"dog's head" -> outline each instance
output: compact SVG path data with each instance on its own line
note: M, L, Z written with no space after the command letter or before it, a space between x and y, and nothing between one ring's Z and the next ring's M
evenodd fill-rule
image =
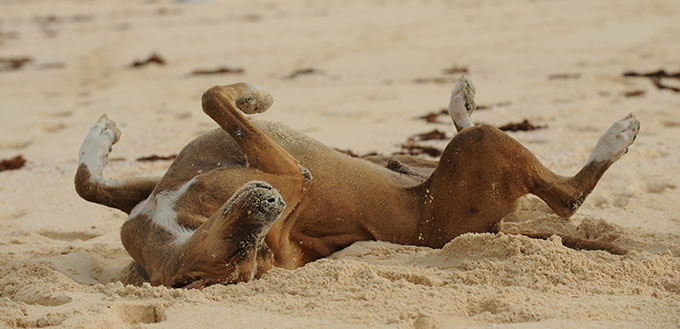
M179 268L172 280L171 287L199 288L218 283L227 284L248 281L256 278L270 268L272 256L264 240L273 224L280 216L286 205L278 191L266 182L254 181L248 183L235 193L230 200L197 231L187 243L186 251Z

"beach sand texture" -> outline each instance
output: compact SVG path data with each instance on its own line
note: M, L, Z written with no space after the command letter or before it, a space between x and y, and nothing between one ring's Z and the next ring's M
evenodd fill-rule
M680 71L680 1L536 0L389 1L377 0L311 1L156 1L4 0L0 2L0 160L22 155L27 161L23 169L0 171L0 327L129 328L488 328L679 328L680 320L680 98L680 79L661 79L670 89L658 89L650 78L623 77L623 72ZM455 129L446 115L433 124L417 117L443 109L463 68L476 86L478 109L472 120L497 125L526 120L546 128L510 133L550 168L563 175L573 175L587 159L598 137L615 121L634 111L642 124L638 139L624 158L612 166L575 216L567 221L557 217L535 196L521 199L515 212L504 220L499 234L469 234L458 237L440 250L378 242L361 242L296 270L272 269L259 280L230 286L213 286L201 291L121 284L120 271L131 262L118 237L125 214L78 198L73 185L78 149L88 130L103 112L117 122L123 134L104 173L109 176L162 175L171 161L139 162L138 157L176 154L190 139L216 126L200 109L200 94L212 85L248 81L269 90L276 100L271 109L256 119L279 121L329 145L361 154L398 152L408 137L437 128L453 137ZM562 246L558 237L536 240L510 234L519 230L565 233L610 242L632 250L626 257L598 251L575 251ZM155 53L165 62L130 67ZM222 74L191 74L196 70L222 69ZM442 149L446 141L429 141L421 143Z

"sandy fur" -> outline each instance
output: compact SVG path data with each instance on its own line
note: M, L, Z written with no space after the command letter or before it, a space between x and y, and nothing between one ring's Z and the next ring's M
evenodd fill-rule
M269 126L263 131L245 118L241 112L264 112L274 100L266 91L247 83L210 87L202 96L202 108L230 137L208 132L185 147L142 208L131 213L121 232L124 245L154 284L196 288L216 283L231 283L254 278L258 268L257 256L261 249L272 253L274 266L293 268L330 254L360 240L378 240L432 247L441 247L456 236L466 233L495 232L501 219L511 212L517 199L528 193L536 195L560 216L567 218L573 215L615 159L588 162L574 177L562 177L549 170L528 150L509 136L489 125L469 126L471 113L475 109L473 84L463 77L453 89L450 112L459 132L449 143L429 177L414 176L366 161L336 161L344 156L319 143L305 143L308 139L299 134L288 134L291 145L279 139L283 127ZM621 255L628 251L609 243L562 235L563 243L574 249L602 250ZM125 210L130 198L125 197L119 206L115 197L105 190L90 197L81 193L87 200ZM628 130L623 122L634 127L625 146L630 145L637 134L638 121L631 115L616 124L600 140L610 141L611 131ZM285 205L276 215L277 222L262 223L259 217L267 218L269 205ZM207 220L194 223L179 222L180 215L185 218L206 216ZM83 172L76 173L77 191L85 190ZM530 237L549 238L552 232L524 233ZM138 186L132 184L120 190L129 189L130 195L140 195ZM240 152L246 158L235 162L229 158ZM268 192L252 198L250 190ZM220 199L233 193L232 197L219 207ZM331 219L344 217L346 224ZM411 184L404 180L403 175L410 176ZM323 174L312 179L312 172ZM229 249L236 242L237 250ZM601 146L594 151L601 154ZM261 244L266 234L266 245ZM246 238L240 242L233 239Z

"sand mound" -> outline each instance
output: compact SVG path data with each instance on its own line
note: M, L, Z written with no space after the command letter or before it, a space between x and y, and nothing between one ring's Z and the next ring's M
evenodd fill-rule
M264 313L269 316L240 319L242 325L266 326L282 319L301 319L317 325L332 323L342 326L382 326L396 325L418 328L445 328L451 324L520 323L559 319L561 324L595 320L631 327L645 327L652 315L658 327L672 327L680 321L680 257L633 251L625 256L616 256L600 251L577 251L564 247L556 236L545 241L514 235L500 234L466 234L455 239L441 249L396 245L383 242L358 242L326 259L322 259L295 270L273 269L259 280L230 286L213 286L201 291L172 289L145 284L140 287L124 286L120 283L82 285L56 270L51 264L29 261L14 261L0 267L0 296L3 301L1 322L8 326L79 325L107 327L113 323L135 324L164 322L164 326L179 327L198 313L214 321L235 311Z

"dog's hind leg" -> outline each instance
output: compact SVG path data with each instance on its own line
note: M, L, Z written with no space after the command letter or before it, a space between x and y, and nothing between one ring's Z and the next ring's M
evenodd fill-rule
M623 119L615 122L599 139L590 157L583 168L574 177L565 177L557 175L543 166L536 160L534 166L537 170L533 176L530 192L540 197L559 215L566 218L570 217L580 206L609 167L626 153L638 134L640 123L634 115L630 114Z
M439 248L458 235L469 232L492 232L499 221L512 210L518 198L528 193L535 194L560 216L568 218L577 210L608 168L626 152L639 131L639 122L632 114L623 119L614 123L600 139L585 166L573 177L560 176L545 167L532 153L513 138L494 127L487 125L479 125L465 129L455 136L444 151L437 168L430 178L418 188L426 196L426 200L452 200L448 202L432 202L432 212L423 212L422 239L418 243ZM564 240L565 245L571 244L576 248L600 248L617 253L615 249L569 238Z
M103 177L103 169L107 164L112 145L116 143L121 135L114 121L109 120L106 115L102 115L88 133L79 151L79 163L74 181L77 193L84 199L96 203L119 209L129 214L134 206L149 196L159 181L160 177L145 177L118 179L108 179Z

